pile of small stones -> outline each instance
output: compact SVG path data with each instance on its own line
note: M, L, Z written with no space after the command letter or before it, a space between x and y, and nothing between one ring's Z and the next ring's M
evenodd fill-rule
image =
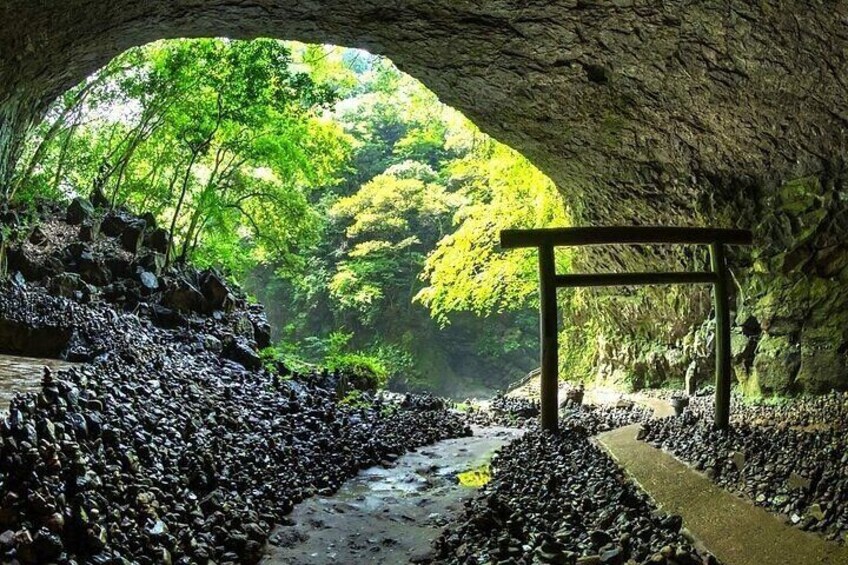
M848 394L832 394L814 398L804 398L771 405L766 403L749 405L734 399L730 431L717 431L712 426L713 402L709 397L693 398L689 408L681 416L646 422L639 437L655 446L665 449L704 473L729 491L745 496L757 504L782 515L791 523L803 529L818 532L833 540L848 541L848 436L844 433L848 423Z
M540 405L538 400L519 397L513 397L500 394L492 399L490 403L489 408L493 415L496 419L504 422L521 423L538 418L540 411Z
M69 356L90 362L56 373L45 371L40 392L17 395L0 425L0 561L28 563L250 563L258 560L269 530L301 499L316 493L329 494L361 468L392 460L407 449L471 433L461 417L426 401L409 400L417 410L387 409L385 401L352 407L339 402L333 384L340 378L325 372L299 376L280 366L267 368L257 355L268 329L261 308L247 304L242 295L212 271L164 270L154 278L163 290L143 290L142 274L154 271L131 269L133 279L123 279L109 259L137 262L149 235L139 220L122 211L120 222L88 214L90 207L78 204L68 211L66 220L53 218L22 248L25 264L34 269L26 275L20 271L0 289L0 328L19 330L15 335L53 335ZM98 286L73 270L84 268L63 249L81 242L51 240L81 215L84 227L99 223L114 236L80 229L80 239L88 239L82 262L109 270L108 284ZM79 275L85 285L57 293L51 281L66 274ZM38 272L45 260L52 264L48 271ZM36 245L44 251L30 254L29 245Z
M652 411L628 400L620 400L616 404L606 405L579 405L567 404L560 410L560 425L569 428L580 429L591 436L632 424L646 421L651 417Z
M467 502L462 515L445 529L434 545L438 562L471 564L494 563L528 564L545 563L570 565L609 564L661 564L696 565L717 563L712 556L698 554L686 534L680 517L661 513L609 457L592 443L583 427L564 428L558 437L534 429L502 449L492 462L493 478L476 497Z

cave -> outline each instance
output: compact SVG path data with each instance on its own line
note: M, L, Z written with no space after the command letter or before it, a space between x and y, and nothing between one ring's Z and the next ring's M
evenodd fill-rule
M21 149L22 134L37 121L53 99L125 49L161 38L212 36L247 38L265 36L361 47L385 55L468 116L486 132L522 152L553 179L572 203L577 225L649 225L708 226L752 229L757 246L738 258L735 343L737 375L751 387L768 392L815 392L848 387L844 348L848 254L845 246L846 210L844 193L848 86L845 82L848 11L842 3L717 0L689 3L627 2L568 0L528 3L507 0L478 5L450 2L335 2L330 10L321 2L135 1L65 3L60 6L8 0L0 6L4 26L0 32L0 179L8 179ZM586 255L585 266L641 263L645 253L613 258Z
M412 563L717 564L848 563L848 211L848 4L840 0L679 0L411 1L153 0L0 1L0 200L6 201L28 132L43 120L52 102L127 49L162 39L221 37L235 39L272 38L359 48L388 57L490 135L526 156L555 182L577 230L710 228L743 233L745 246L718 253L713 274L703 272L706 253L641 246L663 238L605 241L639 244L630 249L593 248L575 255L573 274L557 276L551 244L539 274L560 282L587 277L632 282L662 274L721 285L721 305L711 306L709 289L647 290L626 302L586 300L608 326L591 347L599 383L625 373L636 390L585 389L581 383L547 380L560 396L544 410L557 417L539 429L538 372L490 401L465 403L423 394L382 394L376 376L316 367L300 370L264 354L272 336L263 306L213 267L169 262L179 208L164 233L156 217L113 206L99 190L35 206L31 215L0 209L18 250L41 239L65 253L48 276L0 240L0 253L18 272L0 281L0 351L81 361L31 376L30 389L15 392L0 420L0 560L25 563L330 563L401 554ZM705 377L728 366L738 388L720 426ZM460 494L433 512L428 505L433 487ZM658 328L655 341L623 339L647 322ZM685 375L688 392L661 389ZM380 531L383 511L398 529ZM548 311L555 311L556 288L548 288ZM556 334L556 316L548 314L548 333ZM415 538L420 525L432 539Z

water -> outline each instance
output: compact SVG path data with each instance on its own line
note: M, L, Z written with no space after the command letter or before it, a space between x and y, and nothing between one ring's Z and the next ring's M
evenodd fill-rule
M43 359L0 355L0 413L5 413L8 409L9 403L14 394L39 390L44 366L47 366L54 370L58 370L71 366L70 363L53 359Z
M278 527L272 535L265 563L274 564L323 565L334 563L405 563L413 556L426 553L450 516L460 513L463 501L489 480L489 461L496 450L520 435L522 431L506 428L475 428L473 437L446 440L400 457L391 468L374 467L364 471L344 484L335 495L328 497L314 497L299 504L290 515L291 525Z

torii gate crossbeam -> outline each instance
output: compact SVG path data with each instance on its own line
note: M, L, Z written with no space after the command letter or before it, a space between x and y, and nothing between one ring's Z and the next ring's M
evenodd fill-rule
M647 226L611 226L606 227L555 228L549 229L505 230L501 231L501 248L506 249L537 247L539 254L540 300L541 384L541 417L543 430L558 432L558 338L556 289L564 287L607 286L630 286L654 284L713 284L716 318L716 383L715 426L720 429L729 428L731 378L729 280L725 251L726 245L751 245L754 239L749 230ZM621 245L624 244L692 244L709 245L712 270L704 272L660 272L581 274L556 275L554 249L558 246Z

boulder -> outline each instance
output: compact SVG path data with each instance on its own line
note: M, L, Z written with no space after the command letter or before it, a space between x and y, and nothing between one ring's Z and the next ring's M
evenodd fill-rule
M88 221L81 223L79 233L79 239L84 242L92 242L99 236L101 227L100 220L93 218Z
M148 271L141 270L138 274L138 279L144 289L149 292L153 292L159 288L159 284L156 275Z
M161 228L155 228L150 230L145 237L144 245L153 251L163 254L167 253L170 241L168 230Z
M119 237L124 231L128 227L132 224L134 220L128 216L120 212L111 212L103 218L101 226L102 232L109 237Z
M46 325L34 327L19 321L4 319L0 319L0 351L8 354L38 357L60 358L67 349L73 335L73 329L69 327Z
M145 225L143 221L136 222L133 222L127 225L120 235L121 244L124 249L134 255L138 254L141 248L144 239Z
M242 365L248 369L259 369L263 366L261 359L255 350L251 348L248 341L241 337L235 337L226 342L223 351L223 356Z
M178 312L172 309L156 304L151 307L151 321L157 326L166 329L174 329L188 326L188 320Z
M786 394L792 391L801 363L801 357L798 345L791 342L787 336L776 336L769 334L764 334L758 344L754 362L754 372L759 391L765 394Z
M158 276L161 275L165 265L165 255L155 252L148 253L141 256L135 261L134 265L152 273Z
M41 264L34 261L19 247L13 247L8 249L6 254L7 266L9 272L19 271L28 281L35 281L40 280L46 275L46 271Z
M201 312L205 310L206 302L202 293L192 285L183 279L179 279L177 283L164 294L162 301L162 305L180 312Z
M207 302L208 307L212 310L232 310L233 302L229 289L219 275L211 270L207 270L200 274L200 289Z
M107 285L111 282L113 277L111 272L103 260L94 258L90 253L84 253L80 258L78 262L78 270L84 281L95 286L103 286Z
M88 293L88 287L77 273L64 272L50 278L47 286L52 294L68 298L78 298Z
M132 262L122 257L116 257L109 257L105 260L105 264L112 274L113 278L118 279L131 278L134 273Z
M90 202L84 199L77 197L72 201L67 210L66 217L66 223L73 225L79 225L85 222L91 221L94 215L94 208Z
M251 319L253 327L254 338L258 347L262 349L269 347L271 343L271 325L263 318L258 320L256 316Z

